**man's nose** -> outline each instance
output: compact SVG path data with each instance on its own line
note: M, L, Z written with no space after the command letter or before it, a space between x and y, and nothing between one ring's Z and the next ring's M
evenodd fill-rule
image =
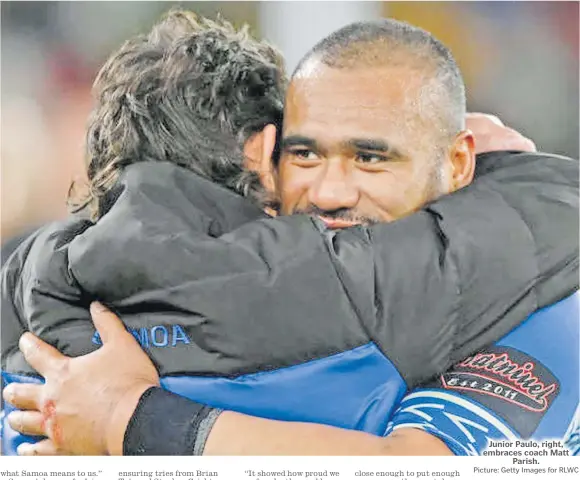
M316 180L311 186L309 192L309 202L322 210L326 210L330 211L345 208L352 208L357 205L359 198L359 192L354 183L349 168L339 161L328 161Z

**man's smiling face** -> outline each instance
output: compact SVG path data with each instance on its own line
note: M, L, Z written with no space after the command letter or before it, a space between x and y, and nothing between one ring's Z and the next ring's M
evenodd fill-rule
M294 78L287 93L280 160L278 168L278 184L282 214L312 213L326 218L328 224L338 228L352 224L394 220L415 211L427 202L451 189L448 172L449 156L437 148L439 129L433 124L426 108L431 102L423 97L427 94L424 77L405 65L384 68L336 69L319 63L308 74Z

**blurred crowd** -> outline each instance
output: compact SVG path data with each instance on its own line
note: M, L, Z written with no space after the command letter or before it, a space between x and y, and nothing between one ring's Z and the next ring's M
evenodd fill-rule
M161 13L178 4L210 18L220 14L238 27L247 22L255 35L267 38L288 56L288 69L316 40L350 20L383 15L407 21L431 31L452 49L465 76L470 110L491 112L535 141L539 149L578 158L579 102L578 2L219 2L1 2L1 8L1 242L46 221L66 215L66 196L72 179L83 177L83 150L85 122L91 107L90 89L94 76L107 56L128 37L148 29Z

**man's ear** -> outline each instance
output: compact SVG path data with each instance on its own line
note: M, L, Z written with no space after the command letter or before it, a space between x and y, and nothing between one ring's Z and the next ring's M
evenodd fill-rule
M244 153L246 160L246 168L258 173L261 182L265 189L270 193L274 193L275 189L274 168L272 158L276 143L276 126L272 124L267 124L263 130L251 136L246 142L244 146Z
M475 169L476 156L475 153L475 143L473 133L469 130L465 130L458 134L450 150L451 172L451 192L460 189L470 184L473 180Z

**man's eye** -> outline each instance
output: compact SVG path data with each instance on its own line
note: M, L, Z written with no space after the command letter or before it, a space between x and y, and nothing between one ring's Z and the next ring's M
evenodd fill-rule
M368 164L375 164L387 161L387 157L378 154L370 153L359 152L357 155L357 161L361 163Z
M307 149L296 149L291 151L291 154L301 160L312 161L316 160L318 158L316 154L312 151Z

